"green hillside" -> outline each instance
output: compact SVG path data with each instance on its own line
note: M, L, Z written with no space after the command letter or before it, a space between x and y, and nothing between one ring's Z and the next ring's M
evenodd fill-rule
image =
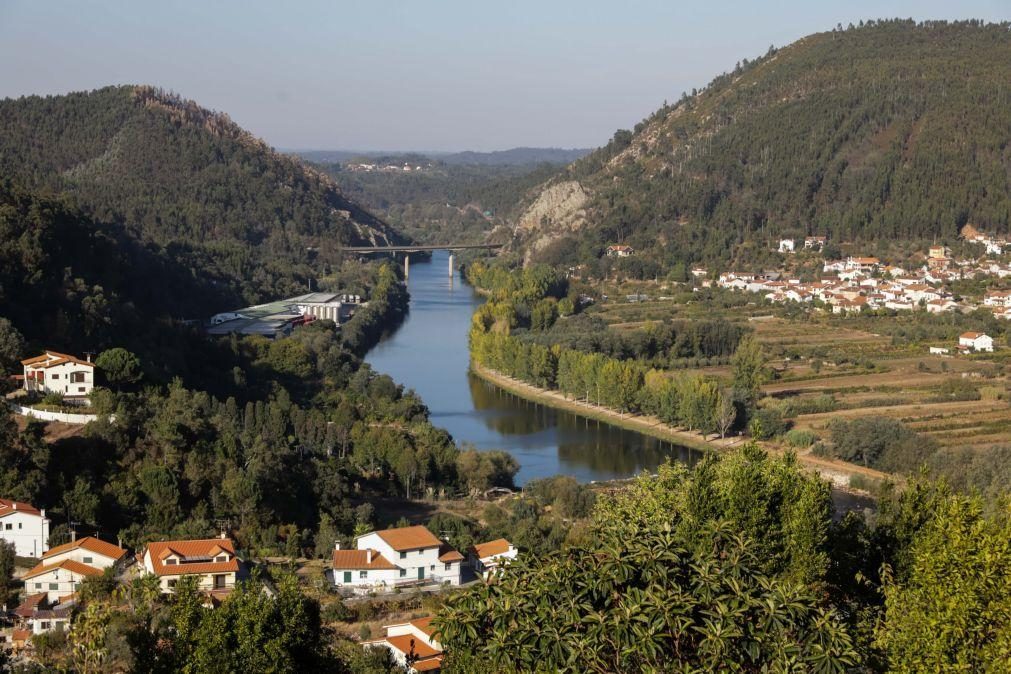
M607 146L578 161L530 197L518 227L533 255L568 262L593 260L608 243L626 242L661 264L751 259L778 235L826 235L838 242L885 242L928 239L953 240L967 221L991 232L1008 232L1011 213L1011 35L1008 24L990 25L974 22L917 24L896 19L811 35L715 78L709 86L655 112L630 131L618 131Z
M163 246L188 265L194 274L213 280L232 301L249 302L286 294L304 288L308 278L336 262L338 244L400 240L396 232L343 195L330 179L293 158L277 153L231 121L226 114L205 110L193 102L147 86L123 86L61 96L33 96L0 101L0 173L34 191L61 193L97 221L119 224L145 242Z

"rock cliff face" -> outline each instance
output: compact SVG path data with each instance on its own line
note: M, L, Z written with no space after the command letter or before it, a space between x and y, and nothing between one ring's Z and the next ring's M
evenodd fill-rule
M585 207L589 199L589 194L578 181L572 180L553 184L541 191L534 202L526 209L517 221L516 233L525 243L526 257L546 246L552 241L566 234L580 230L586 224L586 214Z

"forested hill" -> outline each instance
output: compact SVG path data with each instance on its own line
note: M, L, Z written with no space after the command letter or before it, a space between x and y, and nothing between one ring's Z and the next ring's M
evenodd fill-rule
M1011 35L1008 24L895 21L877 21L813 35L739 66L672 105L666 105L628 131L618 131L607 146L578 161L531 196L517 227L533 256L560 262L593 259L608 243L627 242L659 262L713 262L748 256L750 248L764 248L778 235L826 235L838 241L952 240L967 221L992 232L1008 232L1011 207Z
M122 86L60 96L36 97L0 100L0 173L31 189L60 193L97 221L120 224L143 241L171 249L190 270L229 289L235 301L258 301L305 288L306 277L319 273L327 262L335 261L338 244L402 240L392 229L344 196L328 176L273 150L231 121L226 114L209 111L177 96L147 86Z

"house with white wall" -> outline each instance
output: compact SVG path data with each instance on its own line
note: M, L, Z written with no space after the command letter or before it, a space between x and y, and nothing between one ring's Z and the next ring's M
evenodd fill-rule
M143 566L145 571L158 577L162 593L172 593L179 580L185 576L198 576L198 589L208 592L226 592L234 589L241 565L232 540L224 536L218 538L153 542L148 544L143 556Z
M48 542L50 530L50 521L46 516L44 509L40 510L30 504L7 499L0 498L0 539L8 542L14 545L16 555L23 557L39 558L49 549Z
M518 556L518 550L506 539L502 538L491 541L474 545L469 552L469 560L475 571L486 579L493 575Z
M115 545L93 537L85 537L50 549L42 556L40 563L23 576L26 594L46 593L46 602L57 603L78 591L81 583L88 577L102 576L104 569L112 567L123 568L128 558L127 551Z
M443 657L443 648L437 639L431 623L431 616L399 624L385 626L386 636L381 639L363 642L362 646L374 648L378 647L387 648L398 665L405 668L410 674L437 671L441 668Z
M26 391L44 394L56 393L70 399L84 399L90 394L94 386L94 375L95 367L89 356L84 360L68 354L47 350L41 355L21 361L23 368L23 386Z
M965 332L960 335L958 345L961 350L969 350L977 352L993 352L994 348L993 339L984 333L974 332Z
M795 243L793 239L780 239L778 246L778 252L783 253L791 253L795 252Z
M452 585L460 585L463 555L435 536L425 526L410 526L367 533L355 539L356 550L340 550L339 544L333 555L333 582L340 587L366 587L426 583L448 583Z

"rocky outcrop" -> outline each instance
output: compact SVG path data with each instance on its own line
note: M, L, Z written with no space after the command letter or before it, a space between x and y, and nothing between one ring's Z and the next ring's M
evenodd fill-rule
M585 223L586 218L585 207L589 199L589 195L578 181L571 180L557 183L545 188L519 219L517 225L517 233L522 235L531 234L539 230L548 230L555 234L579 230Z

